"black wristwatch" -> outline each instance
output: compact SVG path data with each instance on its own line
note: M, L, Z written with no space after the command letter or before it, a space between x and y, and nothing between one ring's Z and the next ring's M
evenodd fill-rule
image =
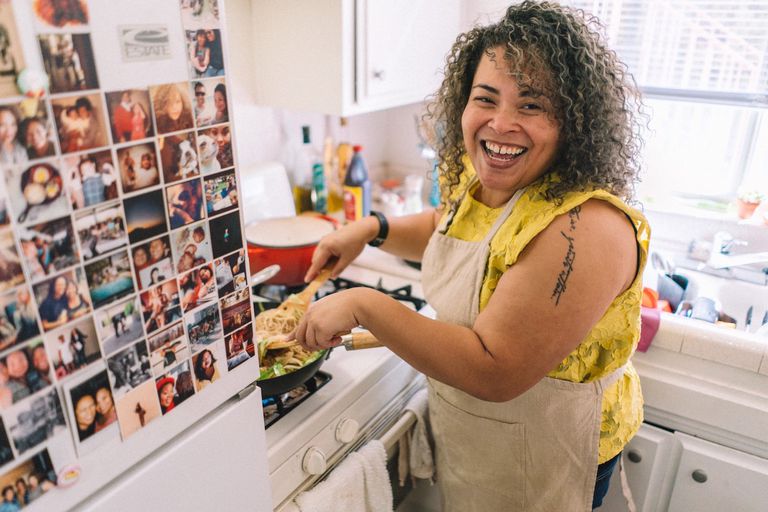
M388 235L389 227L388 222L386 218L382 213L375 211L371 211L369 215L374 216L379 220L379 229L377 234L375 238L368 242L368 246L377 247L383 244L386 239Z

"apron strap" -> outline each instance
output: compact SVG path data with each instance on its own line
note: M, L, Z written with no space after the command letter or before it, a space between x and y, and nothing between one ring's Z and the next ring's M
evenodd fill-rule
M626 363L615 370L611 373L604 377L594 382L596 388L601 394L612 385L616 383L624 374L626 370L628 363Z

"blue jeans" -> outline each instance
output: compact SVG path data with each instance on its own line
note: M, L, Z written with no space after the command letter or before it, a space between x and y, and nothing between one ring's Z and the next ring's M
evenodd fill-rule
M595 487L593 497L592 509L594 509L601 506L603 499L607 493L609 487L611 476L616 464L621 456L621 452L613 458L603 463L598 466Z

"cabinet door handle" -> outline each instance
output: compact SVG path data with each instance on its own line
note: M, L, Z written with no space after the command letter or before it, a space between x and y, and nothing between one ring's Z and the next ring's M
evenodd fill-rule
M630 461L634 463L638 463L642 461L642 457L641 453L637 450L632 449L634 450L630 450L627 454L627 457Z
M385 76L385 74L384 70L372 70L372 77L377 80L383 80Z
M692 479L698 483L702 483L706 482L708 478L706 473L702 470L698 469L692 472Z

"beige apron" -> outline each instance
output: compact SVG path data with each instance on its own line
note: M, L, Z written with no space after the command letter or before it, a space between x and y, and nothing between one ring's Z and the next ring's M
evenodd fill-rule
M437 478L441 488L444 512L490 512L539 511L543 512L590 511L591 507L597 468L603 390L621 378L623 367L602 379L591 383L577 383L545 377L529 390L511 401L500 403L484 401L430 378L429 403L430 418L436 443ZM444 235L455 212L451 212L432 235L424 254L422 276L425 296L440 320L472 327L479 310L480 292L488 260L491 240L510 213L523 190L514 195L481 242L468 242Z

